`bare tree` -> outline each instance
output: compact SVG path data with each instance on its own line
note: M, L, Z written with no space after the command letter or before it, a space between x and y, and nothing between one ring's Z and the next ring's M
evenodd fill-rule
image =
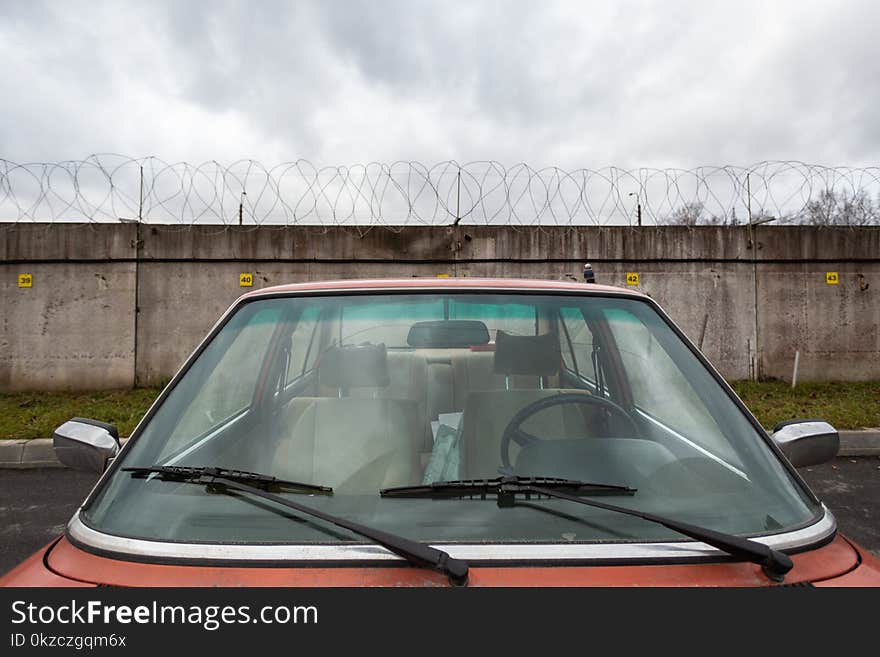
M813 225L836 226L862 226L880 223L880 198L876 205L864 190L858 190L851 192L826 188L821 193L818 199L809 202L799 216L799 222Z
M731 225L736 223L735 213L731 218L706 213L704 204L700 201L690 201L675 209L666 219L666 223L670 225L683 225L687 226L704 225Z
M761 224L773 221L779 224L794 224L828 226L857 226L880 225L880 193L876 201L872 200L866 189L837 189L826 187L817 197L810 201L798 212L777 215L762 207L752 209L749 221ZM703 202L694 200L682 204L665 217L664 223L668 225L690 226L705 225L725 226L738 224L735 208L727 215L718 215L708 213Z
M682 225L691 226L699 224L703 215L704 209L703 203L699 201L690 201L677 208L668 216L667 221L670 225Z

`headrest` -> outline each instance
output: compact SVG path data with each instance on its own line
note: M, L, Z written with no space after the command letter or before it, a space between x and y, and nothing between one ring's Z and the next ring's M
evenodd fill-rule
M322 386L342 388L361 387L384 387L389 385L390 381L387 365L387 353L385 344L377 345L337 346L330 349L321 356L318 367L319 373L319 382Z
M490 338L487 326L482 321L464 320L419 321L410 328L407 339L407 344L413 347L432 348L467 348L473 345L487 344Z
M552 376L560 370L561 353L557 335L551 333L533 336L516 336L497 330L495 343L494 372L498 374L512 375Z

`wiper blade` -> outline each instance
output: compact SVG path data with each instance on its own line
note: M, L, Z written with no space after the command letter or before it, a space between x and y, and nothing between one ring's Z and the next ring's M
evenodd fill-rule
M760 565L767 576L774 581L782 581L786 573L794 566L789 556L759 542L649 513L585 498L566 491L564 484L544 485L537 483L541 479L526 477L509 476L486 480L442 481L424 486L386 489L380 492L384 497L424 497L435 498L464 497L496 493L499 507L515 506L515 496L519 494L534 494L561 499L601 509L633 516L656 523L735 556Z
M151 473L185 483L202 484L215 491L233 490L245 492L328 522L369 539L391 551L415 566L429 568L445 574L453 585L466 585L469 570L466 561L453 558L446 552L416 541L357 523L296 502L271 492L244 482L245 477L236 478L235 474L256 477L250 482L259 484L261 476L266 478L268 484L278 485L283 481L264 475L234 471L232 476L222 475L223 469L213 468L182 468L195 471L188 475L176 466L155 466L147 468L122 468L136 476L146 476ZM331 488L318 486L319 490L332 491ZM287 484L297 484L300 482L283 482Z
M123 471L131 472L133 477L145 477L155 473L160 479L165 480L198 483L209 485L219 477L240 483L249 484L263 490L299 490L304 492L328 494L333 492L332 487L294 481L290 481L263 474L239 470L215 467L163 466L156 465L148 467L123 467Z
M513 506L515 494L523 493L528 497L535 492L532 488L539 487L556 491L562 491L574 495L633 495L637 489L622 485L586 482L561 478L545 477L502 476L490 479L479 479L439 481L424 485L389 488L380 490L380 495L384 497L409 497L450 498L477 496L484 497L488 494L497 494L499 506Z

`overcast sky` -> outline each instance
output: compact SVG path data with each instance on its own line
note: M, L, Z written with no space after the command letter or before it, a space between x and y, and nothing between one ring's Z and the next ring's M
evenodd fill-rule
M190 161L256 159L268 164L305 158L319 165L405 160L485 160L559 167L745 165L766 159L794 159L832 165L877 165L880 160L880 1L766 2L449 2L400 1L248 2L51 2L0 0L0 158L21 162L78 159L100 151Z

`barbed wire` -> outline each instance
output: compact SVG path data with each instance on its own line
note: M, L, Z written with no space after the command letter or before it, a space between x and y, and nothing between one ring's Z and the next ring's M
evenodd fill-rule
M880 167L831 167L792 161L767 161L748 166L703 166L690 169L666 168L536 169L526 164L507 166L495 161L423 163L408 161L318 167L305 159L268 166L251 159L225 165L212 161L196 164L181 162L169 163L155 157L133 158L112 154L94 154L82 160L21 164L0 158L0 222L95 222L140 221L148 224L251 226L272 225L351 226L361 229L460 224L528 226L745 224L749 221L843 225L880 224Z

